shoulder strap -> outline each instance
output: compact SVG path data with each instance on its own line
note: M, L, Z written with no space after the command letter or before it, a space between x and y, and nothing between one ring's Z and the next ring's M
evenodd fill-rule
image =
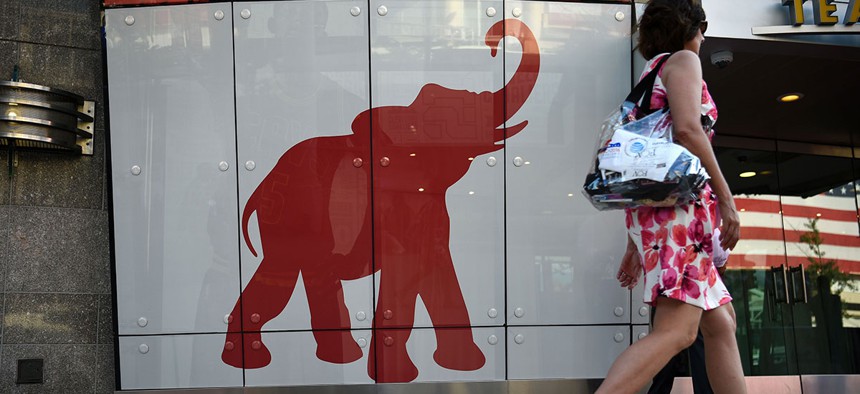
M672 54L670 53L659 60L655 67L635 86L625 100L625 102L629 102L635 105L641 100L642 105L639 106L639 110L646 114L652 112L650 106L653 87L659 72L664 64Z

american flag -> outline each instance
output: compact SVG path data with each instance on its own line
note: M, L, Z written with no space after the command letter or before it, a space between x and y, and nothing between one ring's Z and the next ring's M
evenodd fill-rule
M806 225L813 219L818 218L817 225L822 242L821 249L824 253L823 260L835 260L842 271L854 274L860 274L860 230L855 185L850 183L810 197L767 195L739 195L734 198L742 225L741 240L731 254L728 262L730 268L765 268L786 264L792 267L802 264L807 267L809 263L808 256L816 257L807 244L800 241L802 235L810 231Z

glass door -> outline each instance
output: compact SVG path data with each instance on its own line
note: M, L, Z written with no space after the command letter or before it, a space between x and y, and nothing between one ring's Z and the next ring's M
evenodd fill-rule
M767 376L794 375L798 373L791 294L788 289L790 270L786 265L786 250L779 187L777 156L772 142L767 146L760 146L761 150L730 148L714 148L722 170L732 190L742 225L741 240L731 253L724 279L734 299L733 305L737 314L738 329L737 334L745 376ZM749 146L746 140L742 146Z
M804 375L841 375L858 373L858 345L860 341L860 316L857 312L857 280L860 269L860 231L857 220L856 184L850 148L828 147L780 143L778 156L780 185L788 270L787 275L788 296L794 318L799 374Z
M860 171L849 148L729 138L718 139L717 158L734 194L742 225L742 240L731 254L725 280L733 296L738 319L738 340L745 372L749 376L798 375L804 388L827 387L837 381L842 382L846 375L857 375L860 368L860 301L858 281L860 277L860 227L858 223L857 175Z

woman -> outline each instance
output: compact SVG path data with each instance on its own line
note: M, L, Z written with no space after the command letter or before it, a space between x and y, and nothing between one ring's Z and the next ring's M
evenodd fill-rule
M657 65L665 56L670 56L657 75L650 107L656 109L669 106L672 115L675 140L699 158L712 178L697 201L666 208L640 208L627 210L628 245L617 276L623 286L633 287L644 267L645 275L645 302L657 306L651 333L627 349L615 362L597 393L633 393L643 388L673 356L693 343L700 327L705 341L706 366L712 387L716 393L744 394L746 390L735 334L736 323L730 296L714 267L712 239L715 228L720 227L719 245L725 249L733 249L739 239L740 223L731 192L721 172L710 144L711 126L716 119L716 109L704 83L698 54L708 25L699 0L651 0L646 8L639 25L639 49L648 61L643 76Z

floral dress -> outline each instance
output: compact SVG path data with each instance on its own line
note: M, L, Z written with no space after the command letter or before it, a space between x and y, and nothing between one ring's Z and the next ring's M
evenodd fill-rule
M692 202L671 207L643 207L625 210L625 219L628 233L638 248L645 275L644 302L653 305L659 295L672 298L707 310L711 310L732 300L713 263L713 231L718 226L717 199L707 184L698 199ZM702 119L707 133L712 136L711 128L717 117L717 110L703 80L702 107ZM659 109L668 105L665 87L662 83L660 70L656 79L651 99L651 109ZM642 78L654 68L661 58L671 55L667 53L656 56L647 63Z

